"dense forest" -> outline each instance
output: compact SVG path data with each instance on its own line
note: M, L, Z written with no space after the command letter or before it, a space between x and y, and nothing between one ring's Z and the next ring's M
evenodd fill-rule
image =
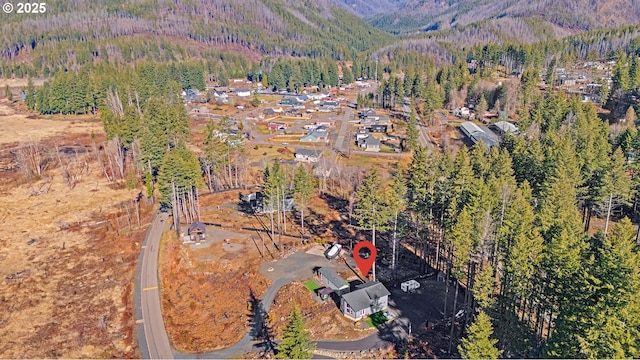
M39 14L29 18L11 17L1 27L3 35L0 39L0 76L49 76L61 70L70 70L99 59L123 62L142 60L169 61L208 57L208 48L233 49L256 58L264 55L348 58L377 46L390 43L392 39L390 35L369 25L329 1L311 2L285 2L280 0L260 1L203 1L178 2L159 0L136 2L122 0L118 1L81 1L52 3L45 14ZM30 57L30 62L11 60Z

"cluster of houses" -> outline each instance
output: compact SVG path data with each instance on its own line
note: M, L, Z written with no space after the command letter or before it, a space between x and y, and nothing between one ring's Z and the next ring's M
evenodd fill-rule
M359 112L359 121L354 125L356 129L355 141L357 146L363 149L364 151L377 152L381 151L381 145L384 143L398 150L400 149L398 140L396 137L387 135L388 131L394 129L389 116L385 115L377 114L375 110L371 109L364 109Z
M352 290L351 285L342 278L333 270L327 267L322 267L317 270L317 276L327 287L317 290L321 297L326 299L333 292L340 300L340 310L344 316L354 320L359 320L365 317L388 308L388 301L390 293L386 287L381 283L377 281L369 282L358 285Z

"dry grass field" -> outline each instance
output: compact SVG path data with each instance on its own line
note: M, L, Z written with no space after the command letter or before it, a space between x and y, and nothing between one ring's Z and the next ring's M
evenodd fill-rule
M40 141L48 146L54 143L64 146L84 146L92 133L102 134L101 124L76 119L62 120L48 120L29 116L11 108L6 103L0 105L0 165L0 226L0 334L0 358L31 358L54 357L74 358L133 357L139 356L136 341L133 336L132 295L133 277L140 242L144 235L145 227L126 229L121 203L129 203L138 194L138 190L126 190L105 181L94 161L88 160L88 174L71 190L63 179L60 168L52 164L42 178L27 182L17 170L15 162L15 147L25 142ZM141 203L142 222L148 222L152 209ZM46 181L46 190L34 195L32 189L40 189Z

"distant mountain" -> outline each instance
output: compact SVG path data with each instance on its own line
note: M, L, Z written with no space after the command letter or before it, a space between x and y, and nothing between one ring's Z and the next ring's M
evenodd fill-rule
M562 36L573 33L604 28L611 28L640 23L640 0L536 0L528 1L506 0L380 0L369 2L354 0L335 0L343 7L353 9L365 9L366 11L350 10L368 20L372 25L392 33L408 35L430 31L466 28L470 26L490 29L494 34L508 38L519 38L523 36L525 40L549 36ZM513 34L512 30L517 30L522 32ZM364 4L371 4L368 8Z

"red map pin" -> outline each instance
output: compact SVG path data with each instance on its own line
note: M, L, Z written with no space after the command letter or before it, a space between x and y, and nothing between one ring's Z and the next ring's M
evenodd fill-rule
M373 265L377 255L377 251L375 247L371 242L367 241L361 241L354 247L353 252L353 256L356 263L360 271L363 276L367 276Z

